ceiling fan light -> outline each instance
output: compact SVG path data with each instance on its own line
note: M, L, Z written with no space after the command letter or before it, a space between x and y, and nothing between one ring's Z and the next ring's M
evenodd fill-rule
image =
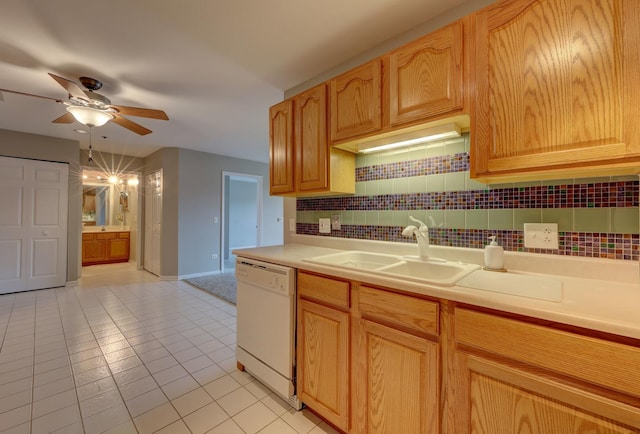
M80 106L67 106L67 111L72 114L77 121L90 127L98 127L103 125L114 118L112 114L105 111L90 107Z

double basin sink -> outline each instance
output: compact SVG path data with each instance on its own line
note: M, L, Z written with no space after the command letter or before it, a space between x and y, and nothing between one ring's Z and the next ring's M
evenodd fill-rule
M444 286L453 286L459 280L473 271L479 269L479 265L452 262L438 259L423 259L416 257L400 256L360 251L345 251L337 253L314 257L304 261L318 264L350 269L355 269L396 278Z
M562 302L562 281L553 277L512 271L505 273L482 270L479 265L447 261L440 259L422 259L416 256L399 256L395 255L360 251L345 251L306 259L306 262L354 270L421 283L442 286L457 286L507 294L553 302Z

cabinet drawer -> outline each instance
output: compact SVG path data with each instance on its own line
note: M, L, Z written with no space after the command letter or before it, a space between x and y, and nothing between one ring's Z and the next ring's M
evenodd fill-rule
M95 234L91 233L83 233L82 236L82 240L85 241L90 240L94 240L95 238Z
M350 286L349 282L343 281L302 272L298 272L297 290L300 296L304 298L309 298L341 307L349 308L350 304Z
M537 325L462 308L455 310L455 336L457 342L521 362L540 367L621 392L640 397L640 348Z
M113 239L117 237L117 233L111 232L107 232L103 233L97 233L96 235L96 239Z
M123 239L129 239L130 237L130 232L121 232L119 233L118 234L118 238Z
M362 285L359 290L359 309L363 317L370 319L377 319L383 322L400 326L421 333L437 334L439 329L439 303L405 295L395 293Z

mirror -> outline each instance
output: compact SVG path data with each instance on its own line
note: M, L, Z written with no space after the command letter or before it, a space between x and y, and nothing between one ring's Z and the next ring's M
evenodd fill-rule
M101 226L108 225L107 221L107 217L109 214L108 192L109 188L108 186L92 185L83 185L82 218L83 226Z
M138 179L136 174L128 174L122 173L117 176L102 172L91 170L83 170L82 195L82 219L83 227L90 231L92 226L105 227L109 229L121 229L137 223L137 210L136 203L138 196Z

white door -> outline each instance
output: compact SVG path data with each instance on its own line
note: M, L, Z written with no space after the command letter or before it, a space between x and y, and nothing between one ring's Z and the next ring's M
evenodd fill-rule
M66 282L67 260L68 173L68 164L46 162L6 157L0 157L0 254L0 294L28 290L64 286Z
M162 218L162 171L160 170L146 176L145 183L145 224L144 263L144 269L159 276L160 274L161 244Z

